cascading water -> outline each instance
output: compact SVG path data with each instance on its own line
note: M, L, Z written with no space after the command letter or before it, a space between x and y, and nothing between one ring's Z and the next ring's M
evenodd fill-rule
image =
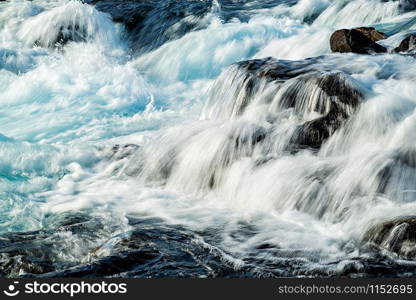
M183 276L187 277L292 276L361 276L414 275L416 239L411 233L416 217L416 151L414 127L416 123L416 62L414 54L395 54L391 51L408 34L416 31L416 14L414 1L350 0L292 0L138 1L11 0L0 2L0 224L0 275L5 276ZM374 55L330 54L329 37L336 29L372 25L390 36L380 42L390 53ZM398 238L407 240L399 245Z

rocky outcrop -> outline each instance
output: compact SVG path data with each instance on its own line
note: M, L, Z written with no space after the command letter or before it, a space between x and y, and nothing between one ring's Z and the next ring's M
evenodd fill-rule
M408 216L406 217L399 217L395 219L379 223L370 228L364 235L363 240L364 242L383 250L387 250L407 259L416 259L416 216Z
M324 141L328 139L337 129L341 127L343 123L347 120L349 116L344 113L343 111L338 108L333 108L324 116L314 120L305 122L303 125L299 126L295 134L292 138L291 143L297 145L298 149L307 148L319 149Z
M17 33L17 37L28 46L36 46L53 48L63 46L69 42L84 42L104 33L107 34L111 23L107 16L98 13L93 7L85 5L78 1L70 1L64 5L55 7L47 10L37 10L35 14L29 18L25 19Z
M394 52L398 53L403 52L411 52L416 50L416 34L410 34L402 41L398 47L394 49Z
M346 53L371 54L376 53L383 53L387 52L387 49L376 42L387 37L384 33L378 31L371 27L359 27L361 28L347 29L343 29L335 31L332 35L330 39L330 47L333 52Z
M88 31L86 27L82 25L76 24L70 24L66 26L60 26L59 31L55 39L50 41L45 42L41 39L35 42L35 45L44 47L63 46L70 42L86 42L88 37Z
M239 68L245 72L246 78L244 79L247 98L251 97L256 89L256 85L264 79L273 83L278 83L276 91L279 95L279 106L283 108L291 108L300 115L304 113L315 112L322 116L308 121L298 126L290 141L291 146L295 149L302 149L306 148L319 149L324 141L328 139L352 115L364 98L363 93L350 75L343 71L332 71L323 69L319 62L319 58L315 58L298 61L284 61L269 58L261 60L252 60L239 63ZM243 112L246 106L251 102L249 98L240 103L240 107L235 108L239 113Z
M363 95L361 91L357 89L356 85L347 73L341 72L326 72L322 73L315 73L308 76L304 86L308 87L313 86L318 93L321 103L317 103L313 110L324 116L306 122L299 127L292 139L292 143L301 148L312 148L319 149L324 141L330 137L351 115L362 101Z

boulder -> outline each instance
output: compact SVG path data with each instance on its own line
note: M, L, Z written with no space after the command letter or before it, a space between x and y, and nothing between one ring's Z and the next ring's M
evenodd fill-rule
M308 87L313 86L315 91L320 91L320 100L317 105L313 110L323 115L323 116L313 120L308 121L300 125L292 138L291 142L299 148L312 148L319 149L324 141L328 139L337 129L341 127L344 123L356 109L362 101L364 97L363 93L358 89L356 84L350 76L343 72L325 72L321 73L314 73L306 77L305 84ZM324 108L328 106L328 111Z
M377 53L383 53L388 52L386 48L376 43L379 40L386 37L384 33L376 31L374 28L368 27L360 27L362 28L348 29L343 29L335 31L332 35L330 39L330 47L333 52L348 53L368 54Z
M326 58L319 57L296 61L277 60L272 58L258 59L241 62L237 64L239 70L244 76L238 78L245 83L241 88L244 92L246 99L234 105L241 105L233 110L243 113L247 106L255 96L259 86L265 81L269 82L275 93L279 93L280 97L278 105L282 108L292 109L300 115L316 112L321 116L311 120L307 120L298 126L290 140L289 150L295 152L301 149L319 149L324 141L331 137L335 131L341 127L357 109L364 97L364 91L356 81L344 70L333 71L333 67L328 65L320 65Z
M296 146L296 149L302 149L306 148L319 149L325 140L326 140L343 124L347 117L341 112L337 109L333 109L326 115L317 119L310 121L308 121L298 127L296 131L291 140L291 144Z
M403 217L398 217L394 219L382 222L373 226L364 234L363 239L364 242L383 250L386 250L407 259L416 259L416 216L405 216Z
M378 31L373 27L359 27L353 29L356 30L360 32L374 42L376 42L387 38L387 36L385 33Z
M394 52L398 53L403 52L408 52L415 51L416 49L416 34L410 34L403 40L402 41L398 47L394 49Z

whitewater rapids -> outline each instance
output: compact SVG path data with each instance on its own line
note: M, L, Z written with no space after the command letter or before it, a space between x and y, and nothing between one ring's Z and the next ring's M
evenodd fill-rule
M411 1L349 0L201 1L197 3L152 1L156 8L147 7L143 25L121 22L117 15L137 10L136 1L114 7L106 5L106 1L42 0L11 0L0 2L0 258L1 276L182 276L186 277L271 276L353 276L414 275L415 261L367 247L362 238L373 225L399 217L416 216L416 59L414 55L384 54L374 55L330 54L329 37L336 29L372 25L390 36L381 42L388 50L396 47L406 34L416 32L416 11ZM340 111L341 118L329 119L329 129L312 144L295 137L303 127L334 113ZM285 79L264 77L272 66L287 70ZM332 95L324 88L333 81L347 98ZM247 62L260 66L263 62L266 71L255 73Z

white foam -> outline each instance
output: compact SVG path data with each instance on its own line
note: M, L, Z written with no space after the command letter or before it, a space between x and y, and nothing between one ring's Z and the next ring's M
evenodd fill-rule
M415 188L414 167L405 164L406 153L414 151L415 100L416 92L414 85L416 65L414 58L395 55L362 56L351 54L334 54L326 57L326 62L352 72L351 80L364 90L366 99L344 129L336 132L317 153L305 150L290 156L285 150L291 135L299 123L319 117L319 113L306 109L321 91L313 86L303 87L305 104L296 111L278 106L281 95L265 81L264 87L244 111L237 111L245 99L237 97L241 87L230 69L218 77L222 70L238 60L268 56L289 59L299 59L329 53L329 35L337 28L403 21L412 17L411 13L401 16L396 2L303 0L294 6L279 5L268 12L260 10L251 13L249 22L236 21L223 23L221 1L213 9L209 27L189 33L133 60L123 40L123 28L89 5L74 1L35 1L0 2L0 39L0 129L0 153L0 189L5 222L0 231L40 229L45 215L84 210L105 220L110 224L121 223L115 232L129 229L124 216L132 214L160 217L169 223L182 224L194 230L214 229L219 232L218 248L232 254L236 268L242 266L244 258L252 252L273 261L285 258L260 253L256 247L267 243L285 252L301 251L311 267L350 258L357 254L356 245L369 225L384 219L416 212L412 199ZM75 26L85 28L85 40L70 43L59 49L53 48L61 27ZM116 143L137 143L140 147L135 155L114 162L107 154ZM75 250L64 254L63 261L86 255L85 248L76 248L77 236L64 235L55 237L66 241ZM394 175L381 194L379 174L390 166ZM200 118L199 114L204 96L211 85L211 95ZM268 133L268 140L260 143L254 136L264 131ZM241 236L246 224L254 227L250 234ZM393 47L400 39L398 35L385 42ZM272 118L279 126L270 125ZM321 15L313 22L314 15Z
M243 60L251 57L260 49L270 41L277 38L292 35L300 25L298 22L285 18L277 20L270 17L254 17L247 23L242 23L238 21L224 24L219 24L215 22L205 29L189 33L180 39L166 43L159 48L147 54L141 56L134 62L137 68L144 71L154 79L160 81L167 82L192 80L198 78L212 78L218 75L223 68L237 61Z

